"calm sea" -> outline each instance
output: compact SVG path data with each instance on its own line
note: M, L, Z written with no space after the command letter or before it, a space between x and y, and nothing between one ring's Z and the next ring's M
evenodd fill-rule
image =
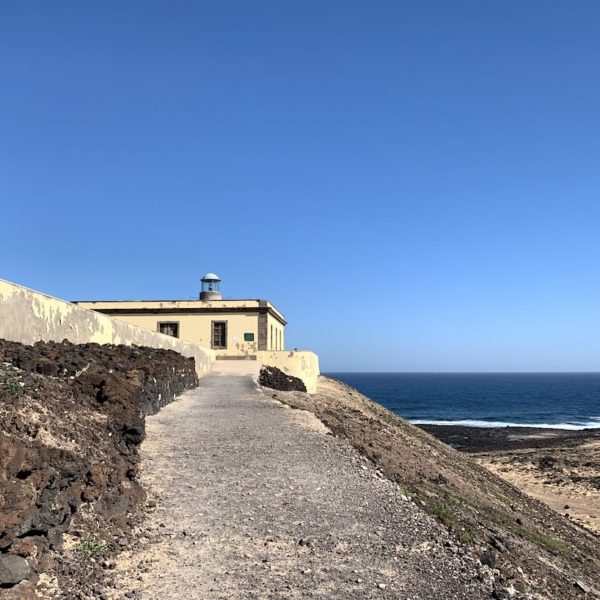
M483 427L502 426L527 426L570 429L600 428L600 373L562 374L535 373L503 374L482 374L364 373L332 373L328 375L344 382L413 423L422 424L462 425Z

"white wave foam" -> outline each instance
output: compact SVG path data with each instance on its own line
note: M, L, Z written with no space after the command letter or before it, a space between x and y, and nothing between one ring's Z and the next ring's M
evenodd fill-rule
M593 421L585 422L552 424L548 423L520 423L476 420L459 420L455 421L441 420L410 420L411 424L420 425L462 426L466 427L487 428L502 428L506 427L525 428L552 429L559 429L576 431L586 429L600 429L600 418L592 417Z

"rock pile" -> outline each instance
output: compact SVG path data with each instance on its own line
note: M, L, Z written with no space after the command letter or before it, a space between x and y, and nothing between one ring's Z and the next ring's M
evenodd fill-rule
M259 377L259 385L272 389L284 391L296 391L307 392L306 388L302 380L296 377L292 376L286 374L276 367L266 366L261 369Z
M0 598L34 598L37 573L53 573L63 585L82 590L82 597L95 597L94 566L100 556L109 554L118 532L126 531L131 509L146 498L137 480L138 448L144 437L144 418L198 383L194 361L169 350L107 345L41 342L31 346L0 340ZM75 551L66 560L63 551L64 539L71 537Z

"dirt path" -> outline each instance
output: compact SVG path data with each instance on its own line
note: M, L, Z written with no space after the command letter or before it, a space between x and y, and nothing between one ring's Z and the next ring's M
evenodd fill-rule
M260 393L253 374L240 374L235 366L229 365L203 379L201 385L148 420L148 436L143 445L143 483L148 490L151 508L140 530L139 545L122 555L117 567L121 585L110 597L156 599L334 598L477 599L490 597L479 577L477 565L452 542L445 531L405 497L398 486L380 477L345 441L331 436L318 419L307 412L289 409Z

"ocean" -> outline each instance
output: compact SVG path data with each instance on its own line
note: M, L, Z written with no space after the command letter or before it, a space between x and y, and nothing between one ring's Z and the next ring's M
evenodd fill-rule
M480 427L520 426L577 430L588 428L600 428L600 373L356 373L328 373L326 374L346 383L406 419L416 424L458 425Z

